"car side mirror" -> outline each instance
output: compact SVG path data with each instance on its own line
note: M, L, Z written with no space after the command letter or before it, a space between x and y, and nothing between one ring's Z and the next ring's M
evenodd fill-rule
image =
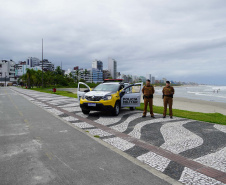
M88 89L86 90L83 91L85 92L89 92L91 90Z

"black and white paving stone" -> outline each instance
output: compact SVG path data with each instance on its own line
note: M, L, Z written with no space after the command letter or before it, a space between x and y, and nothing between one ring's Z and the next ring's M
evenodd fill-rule
M179 118L170 119L168 118L163 119L162 115L156 114L154 119L149 116L145 118L141 118L143 112L139 111L131 111L123 109L119 116L115 117L102 113L94 112L89 115L84 115L81 111L77 99L71 98L28 90L16 88L12 88L15 92L19 92L24 97L30 101L57 116L63 116L62 119L70 122L74 125L87 131L92 135L99 136L104 141L145 163L156 169L185 184L223 184L223 183L179 164L164 157L139 147L132 143L93 126L88 123L80 121L72 116L67 115L63 112L49 106L52 105L59 107L60 109L94 121L100 124L138 139L174 153L189 158L202 164L216 169L226 173L226 126Z
M85 122L79 122L77 123L71 123L77 127L84 129L86 128L90 128L95 127Z
M152 152L148 152L148 153L142 155L136 158L139 160L143 162L160 171L163 172L170 162L170 160L166 158Z
M203 144L203 139L192 132L184 128L183 125L192 121L193 120L184 120L186 121L170 122L168 123L163 125L160 130L160 131L162 134L165 142L160 146L160 147L177 154L190 149L195 148ZM175 139L175 136L178 136L176 137L181 139Z
M63 120L64 118L64 120L69 122L73 121L77 121L78 119L71 116L67 116L69 117L62 117Z
M115 138L103 139L103 140L108 143L123 151L127 150L135 146L136 145L125 140L118 137L113 137Z
M113 134L107 132L100 129L86 129L90 134L95 135L100 137L109 136Z
M190 169L185 167L185 168L179 180L181 182L188 185L195 185L193 184L198 185L224 185L224 183L222 183L212 178L202 174Z

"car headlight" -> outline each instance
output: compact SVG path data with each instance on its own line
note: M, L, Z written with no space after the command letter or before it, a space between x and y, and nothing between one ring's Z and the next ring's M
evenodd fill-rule
M112 98L112 96L110 95L106 95L108 96L104 96L103 99L106 100L111 100Z

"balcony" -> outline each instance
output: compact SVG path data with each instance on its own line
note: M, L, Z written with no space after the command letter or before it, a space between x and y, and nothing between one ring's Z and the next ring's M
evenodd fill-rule
M9 81L12 82L16 82L16 79L14 78L10 78Z

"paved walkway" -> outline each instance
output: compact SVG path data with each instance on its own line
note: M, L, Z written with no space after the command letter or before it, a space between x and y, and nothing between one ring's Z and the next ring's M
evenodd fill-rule
M124 108L118 117L114 117L98 112L94 112L86 116L82 114L78 103L76 99L55 95L37 92L36 91L21 89L13 87L12 89L39 106L78 127L88 132L92 135L128 154L138 160L143 162L178 181L187 184L226 184L226 168L225 164L226 154L226 126L202 122L180 118L168 119L170 118L163 119L161 115L156 115L155 119L149 117L141 118L141 111L129 111Z
M99 139L94 137L83 130L37 106L21 96L17 93L12 91L8 88L0 88L0 185L73 185L128 185L159 185L178 184L178 182L142 163L127 155L121 151Z

